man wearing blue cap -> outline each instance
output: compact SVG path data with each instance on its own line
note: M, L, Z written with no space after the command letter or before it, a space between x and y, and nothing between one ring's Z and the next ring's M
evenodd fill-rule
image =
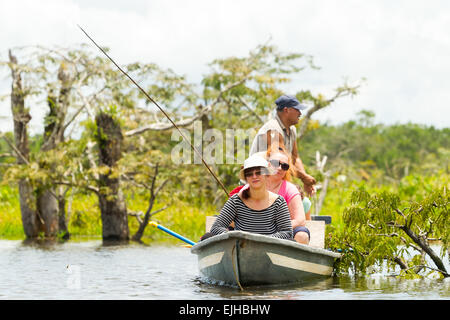
M295 125L297 124L302 113L307 107L299 102L294 96L286 95L282 95L274 102L277 106L276 111L276 116L263 125L258 132L252 144L250 151L250 155L262 151L266 151L269 145L273 149L281 148L290 154L293 162L295 175L303 181L305 191L308 195L312 195L316 192L314 187L316 180L310 175L306 173L302 162L298 154L296 138L297 134Z

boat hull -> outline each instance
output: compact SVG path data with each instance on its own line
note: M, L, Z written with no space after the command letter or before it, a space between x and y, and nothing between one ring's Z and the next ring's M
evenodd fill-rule
M221 235L215 236L198 243L191 248L191 252L197 255L200 273L205 277L228 284L242 286L271 285L294 283L317 277L328 277L332 275L334 261L341 255L322 249L309 247L290 240L284 240L262 235L239 231L232 231Z

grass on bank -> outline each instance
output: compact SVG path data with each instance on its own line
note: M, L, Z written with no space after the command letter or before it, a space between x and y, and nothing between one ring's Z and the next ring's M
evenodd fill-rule
M442 172L433 176L420 176L414 175L408 176L399 181L387 184L353 180L342 182L332 179L320 215L328 215L332 217L331 229L327 228L327 232L334 228L338 229L345 228L342 219L342 214L345 208L350 206L350 196L353 190L364 184L369 192L396 191L402 199L414 199L419 200L434 189L444 186L450 189L449 176L448 172ZM152 219L164 226L196 242L204 234L206 216L219 213L215 206L205 200L194 203L185 201L173 201L161 198L155 204L153 210L157 210L163 207L168 203L172 203L167 209L156 214ZM76 194L71 201L68 196L67 203L71 202L71 207L69 221L69 231L73 238L101 238L102 228L97 196L93 194L84 195ZM0 186L0 238L15 239L25 239L21 218L18 189L7 186ZM126 196L127 209L134 212L146 212L149 197L138 193L131 193ZM146 242L159 241L166 241L170 243L180 243L180 241L158 229L147 226L142 240ZM130 237L138 230L138 223L135 217L129 216Z
M19 196L17 188L12 188L8 186L0 186L0 237L10 239L24 239L24 234L22 224L20 208L19 200Z
M213 204L193 204L186 202L180 201L153 216L152 220L196 242L205 233L205 226L206 216L219 213ZM101 238L102 227L97 195L74 195L71 204L69 219L69 229L72 239L77 238ZM21 218L18 190L3 185L0 189L0 238L15 239L25 239ZM337 225L341 224L340 213L349 202L350 188L344 192L338 192L334 189L330 189L324 204L321 214L332 216L333 224ZM158 241L178 242L180 241L160 230L147 226L142 240L145 242ZM127 197L127 207L129 211L138 212L145 212L148 201L148 198L138 194L134 194ZM129 216L130 235L134 234L139 226L136 217ZM161 200L154 205L154 211L166 205L164 200Z
M158 213L151 219L170 229L196 242L204 233L206 216L216 214L215 206L211 205L195 205L185 202L180 201L171 205L166 209ZM100 210L98 206L98 198L95 194L87 195L82 195L74 195L72 201L68 197L67 202L71 202L71 208L69 212L69 228L72 238L82 239L101 238L102 232L102 228ZM21 217L18 189L7 186L0 186L0 238L13 239L25 239ZM157 241L180 242L178 240L158 229L147 226L142 240L145 242ZM127 207L129 211L138 212L145 212L147 208L148 198L136 193L127 197ZM139 226L137 219L133 216L129 216L129 221L130 237L136 232ZM166 206L167 202L162 199L154 204L154 211ZM67 211L69 204L66 204Z

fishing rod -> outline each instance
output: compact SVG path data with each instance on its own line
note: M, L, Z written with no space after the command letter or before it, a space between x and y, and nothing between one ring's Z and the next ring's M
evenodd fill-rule
M208 165L204 159L202 155L192 143L186 137L183 133L178 127L172 120L169 116L147 92L126 72L97 44L87 33L80 25L77 25L81 30L94 44L122 73L146 96L153 104L157 106L159 110L163 113L170 122L178 131L184 140L188 142L194 152L201 158L202 162L210 173L223 189L227 196L230 196L227 190L223 184L218 178Z

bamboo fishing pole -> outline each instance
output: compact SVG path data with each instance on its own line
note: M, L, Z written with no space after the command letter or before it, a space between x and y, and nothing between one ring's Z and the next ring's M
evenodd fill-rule
M178 131L184 140L188 142L194 152L201 158L202 162L210 173L223 189L227 196L230 196L227 190L223 184L212 170L208 165L204 159L202 155L192 143L186 137L176 124L172 120L169 116L149 94L126 72L97 44L87 33L80 25L77 25L81 30L94 44L122 73L149 99L152 103L158 107L158 108Z

